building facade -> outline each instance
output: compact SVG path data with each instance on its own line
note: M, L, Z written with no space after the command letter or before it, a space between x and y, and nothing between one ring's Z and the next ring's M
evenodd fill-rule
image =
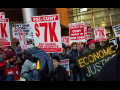
M94 28L101 27L105 27L106 31L106 33L107 39L114 38L114 33L112 29L112 26L115 25L120 24L120 8L69 8L68 10L69 18L69 22L71 23L80 22L84 22L84 23L86 27L86 22L90 22L92 26L92 30L93 36L94 38L94 31L93 33Z

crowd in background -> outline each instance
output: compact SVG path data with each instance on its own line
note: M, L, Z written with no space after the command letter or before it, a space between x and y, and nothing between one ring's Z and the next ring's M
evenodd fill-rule
M49 57L52 59L54 70L54 74L52 79L49 80L53 81L85 81L85 79L82 74L80 69L77 65L76 60L75 58L82 55L83 54L91 52L91 51L103 46L110 42L108 41L110 40L104 41L102 41L102 45L100 45L100 42L95 42L95 40L93 39L89 39L88 41L81 46L79 44L75 43L70 44L72 45L68 45L66 46L63 42L62 45L62 53L50 53ZM24 59L24 55L23 54L24 50L21 49L20 43L18 43L16 44L16 48L15 50L10 47L6 46L2 49L1 47L0 50L0 81L20 81L20 77L26 80L27 80L27 78L28 74L36 69L36 63L34 63L26 59ZM70 72L70 76L68 76L68 73L67 73L65 68L60 65L60 60L64 60L62 59L69 59ZM28 40L28 45L33 44L33 46L30 47L34 47L34 45L33 43L32 40ZM118 45L118 51L119 49L119 43ZM81 47L83 48L81 49L80 47ZM78 79L79 77L79 80Z

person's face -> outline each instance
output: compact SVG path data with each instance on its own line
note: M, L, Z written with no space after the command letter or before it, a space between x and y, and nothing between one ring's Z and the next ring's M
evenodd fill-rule
M75 50L77 50L77 45L73 45L72 49Z
M54 68L57 68L59 64L59 62L57 60L53 59L52 62L53 60L53 64Z
M13 56L10 60L9 58L9 63L14 63L16 60L16 56Z
M19 43L18 45L19 49L21 46Z
M30 42L29 40L29 44L32 44L31 40Z
M4 51L6 52L10 49L7 48L6 47Z
M0 68L0 75L3 75L6 68L5 66L1 67Z
M89 48L93 50L94 48L95 50L95 43L90 43L89 46Z
M0 52L0 57L4 59L6 58L6 54L7 53L3 52L1 54Z

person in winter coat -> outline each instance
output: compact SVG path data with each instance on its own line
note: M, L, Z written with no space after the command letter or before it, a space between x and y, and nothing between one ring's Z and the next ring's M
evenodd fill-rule
M55 56L58 56L60 60L67 59L69 59L69 67L72 62L72 57L69 51L66 50L65 45L66 44L62 43L62 51L64 52L56 54ZM70 80L70 75L69 78ZM71 68L70 69L71 71Z
M16 53L12 51L7 51L6 54L6 61L9 65L11 70L12 69L14 72L13 71L14 75L14 79L15 81L19 81L20 77L20 72L18 64L16 62ZM5 74L6 74L6 73L5 72Z
M22 56L22 50L19 42L17 42L16 45L17 46L15 51L17 55L17 59L18 58Z
M54 56L52 59L54 68L55 73L54 71L53 81L69 81L67 72L65 68L59 65L60 61L59 57L58 56Z
M5 51L1 49L0 52L0 58L6 59L6 52Z
M87 40L87 49L86 49L81 53L83 54L89 52L90 52L95 49L96 49L95 40L94 39L91 39Z
M22 67L20 75L22 78L27 79L28 74L34 70L36 69L36 63L31 62L30 60L26 59ZM28 48L34 47L35 46L32 46Z
M9 68L9 65L7 63L6 60L3 59L2 58L0 58L0 81L14 81L14 75L13 75L13 70L10 71L10 70L9 71L7 70ZM6 77L4 76L4 72L6 72ZM7 72L6 71L7 71Z
M72 49L70 53L71 53L72 57L72 61L75 61L72 63L73 65L72 69L73 73L73 81L77 81L77 78L79 74L80 81L84 81L84 79L80 71L80 69L77 65L75 58L82 55L82 52L79 50L77 50L77 45L78 44L74 43L70 46L72 46Z

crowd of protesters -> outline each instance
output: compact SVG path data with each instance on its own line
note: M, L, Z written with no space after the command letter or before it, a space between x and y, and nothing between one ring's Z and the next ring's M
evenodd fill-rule
M102 41L102 45L100 45L100 42L95 42L95 40L94 39L90 39L85 43L84 44L82 49L80 49L80 45L76 43L72 43L72 45L68 45L66 46L63 42L62 45L62 52L60 53L50 53L50 57L53 63L54 71L54 73L53 77L51 81L86 81L83 75L82 74L80 69L77 65L75 57L82 56L82 54L83 54L91 52L91 51L103 46L107 44L109 42L107 41ZM0 81L20 81L20 78L23 78L25 81L27 78L28 74L36 69L36 63L34 63L26 59L24 59L24 55L23 54L24 50L21 49L21 47L20 43L18 43L16 44L16 48L15 50L10 47L6 46L2 49L1 47L0 50ZM68 76L68 73L67 73L65 68L60 65L60 60L64 60L62 59L69 59L69 64L70 76ZM35 47L31 39L29 40L28 41L28 45L33 44L31 47Z

